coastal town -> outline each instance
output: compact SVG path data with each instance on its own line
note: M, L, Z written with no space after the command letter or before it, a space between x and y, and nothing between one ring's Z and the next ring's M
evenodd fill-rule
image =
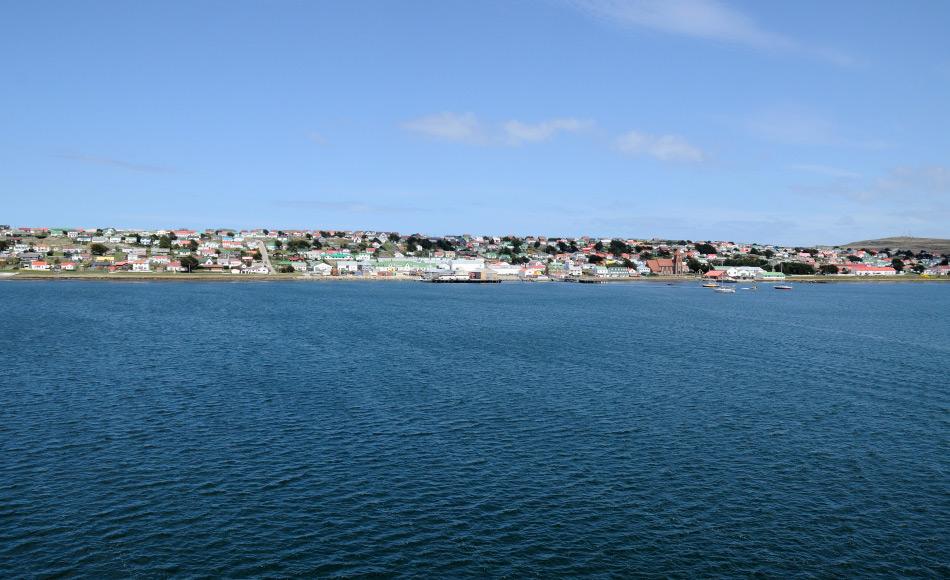
M570 237L457 235L435 236L377 231L239 229L157 229L18 227L0 224L0 272L8 277L20 274L50 276L98 275L120 277L124 275L199 277L203 275L343 279L399 279L450 282L521 280L526 281L604 281L698 276L711 281L749 280L767 282L805 276L835 278L876 277L929 279L950 276L950 253L918 249L855 247L792 247L770 244L711 241Z

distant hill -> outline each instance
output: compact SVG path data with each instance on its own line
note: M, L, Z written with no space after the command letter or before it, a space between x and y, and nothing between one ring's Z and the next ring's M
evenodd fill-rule
M883 248L907 250L917 252L923 250L933 253L939 254L950 253L950 239L907 237L890 237L870 240L857 241L839 245L838 247L859 249L864 248L873 249L877 250Z

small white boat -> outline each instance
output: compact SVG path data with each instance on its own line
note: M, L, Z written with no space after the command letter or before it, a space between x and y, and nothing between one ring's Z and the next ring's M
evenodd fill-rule
M719 287L718 284L714 283L706 283L702 284L702 287L709 288L717 288Z
M735 288L717 287L714 291L718 293L736 293L736 292Z

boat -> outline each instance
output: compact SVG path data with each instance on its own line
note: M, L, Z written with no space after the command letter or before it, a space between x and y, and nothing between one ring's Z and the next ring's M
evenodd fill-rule
M718 293L736 293L736 292L735 288L717 287L714 291Z
M786 285L777 285L773 287L775 288L773 289L780 290L792 290L792 286Z
M719 287L718 284L714 283L706 283L702 284L702 287L709 288L717 288Z

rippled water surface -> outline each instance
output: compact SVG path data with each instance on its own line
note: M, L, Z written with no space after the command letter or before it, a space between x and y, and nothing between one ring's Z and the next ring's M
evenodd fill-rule
M950 372L950 285L882 284L800 285L790 292L716 294L693 285L632 284L597 286L554 284L448 285L361 283L193 283L3 282L0 345L0 576L259 576L392 574L433 576L810 575L949 575L950 526Z

